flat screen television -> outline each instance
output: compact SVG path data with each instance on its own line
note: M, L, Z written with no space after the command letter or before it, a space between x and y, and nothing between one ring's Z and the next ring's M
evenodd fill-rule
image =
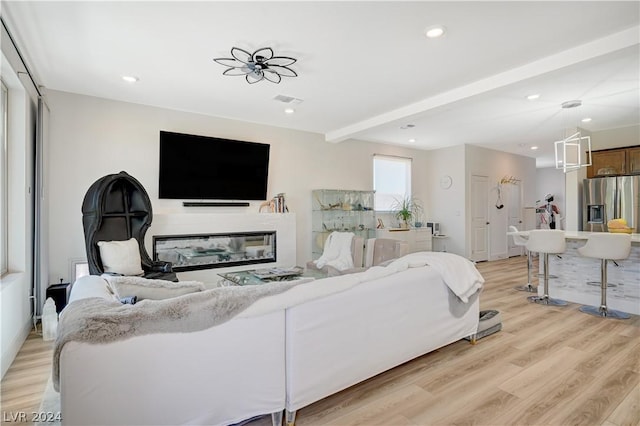
M160 131L159 180L159 198L168 199L213 200L266 200L268 176L270 145L266 144Z

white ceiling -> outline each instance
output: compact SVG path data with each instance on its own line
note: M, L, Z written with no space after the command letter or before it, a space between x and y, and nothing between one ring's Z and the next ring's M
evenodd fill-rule
M87 1L3 1L1 13L41 84L46 88L320 133L330 142L358 139L430 149L465 143L536 157L538 168L553 164L553 142L562 136L564 127L574 127L580 117L589 116L594 120L580 126L591 132L640 124L640 1L562 2L551 1L517 2L341 1L255 2L181 1L105 2ZM242 77L222 76L224 68L211 59L228 56L233 45L251 51L268 45L279 55L296 57L299 61L291 67L300 75L275 84L265 81L249 86ZM286 105L272 99L278 94L303 99L292 116L282 113ZM435 24L445 25L447 32L441 39L426 39L423 30ZM561 102L574 99L583 100L583 107L562 111ZM141 79L135 84L122 82L121 75L135 75ZM534 92L542 96L534 102L525 98ZM413 129L399 129L406 124L415 124Z

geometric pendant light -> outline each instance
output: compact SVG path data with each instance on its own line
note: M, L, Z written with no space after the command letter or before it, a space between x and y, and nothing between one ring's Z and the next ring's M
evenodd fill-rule
M582 167L591 166L591 143L590 136L582 136L580 130L576 128L575 130L568 130L565 134L571 132L573 133L559 141L555 141L555 163L556 169L563 169L564 173L576 170ZM581 100L566 101L562 104L562 108L566 110L578 107L582 105Z

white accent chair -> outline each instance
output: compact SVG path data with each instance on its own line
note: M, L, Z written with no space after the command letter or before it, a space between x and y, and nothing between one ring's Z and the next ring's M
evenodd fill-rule
M529 296L528 299L531 302L544 305L555 306L566 306L567 302L562 300L550 298L548 293L549 273L549 254L557 254L564 253L566 249L565 233L561 230L552 230L541 229L529 231L529 235L526 246L527 250L531 252L537 252L543 254L544 286L544 292L543 296Z
M366 241L365 246L364 266L366 268L380 265L385 262L396 259L397 259L409 253L409 245L406 241L402 241L393 239L379 238L371 238Z
M606 300L607 286L607 264L608 260L622 260L628 258L631 250L631 234L603 233L594 233L589 236L586 244L582 247L578 248L578 253L582 256L601 260L601 302L599 307L593 306L583 306L579 308L580 311L589 314L602 317L620 319L629 319L630 315L624 312L608 309Z
M525 247L527 258L527 285L518 286L514 287L514 290L531 292L532 293L537 292L537 288L531 284L531 273L532 265L531 252L526 249L527 238L521 235L512 235L513 239L515 245ZM513 226L509 226L509 232L518 232L517 227Z

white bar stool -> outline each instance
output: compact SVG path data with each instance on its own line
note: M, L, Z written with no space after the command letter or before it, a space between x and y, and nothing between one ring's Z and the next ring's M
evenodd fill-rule
M589 236L586 245L577 249L580 255L586 257L601 259L601 303L599 307L591 306L583 306L579 308L580 311L586 313L597 316L619 319L629 319L630 315L623 312L610 309L607 308L606 296L607 290L607 264L608 260L621 260L629 257L631 248L631 235L627 234L607 233L604 232L600 233L594 233Z
M544 282L544 296L529 296L528 299L531 302L545 305L560 306L566 306L567 302L557 299L550 298L548 294L549 270L549 254L557 254L564 253L566 248L566 244L564 231L560 230L530 230L527 242L526 247L529 252L537 252L543 254Z
M520 235L516 235L512 235L513 239L515 245L525 247L527 258L527 284L522 286L518 286L514 287L515 290L531 292L537 292L537 287L534 287L531 283L531 269L532 265L531 252L526 249L527 238ZM514 232L518 232L518 229L514 226L509 226L509 231Z

